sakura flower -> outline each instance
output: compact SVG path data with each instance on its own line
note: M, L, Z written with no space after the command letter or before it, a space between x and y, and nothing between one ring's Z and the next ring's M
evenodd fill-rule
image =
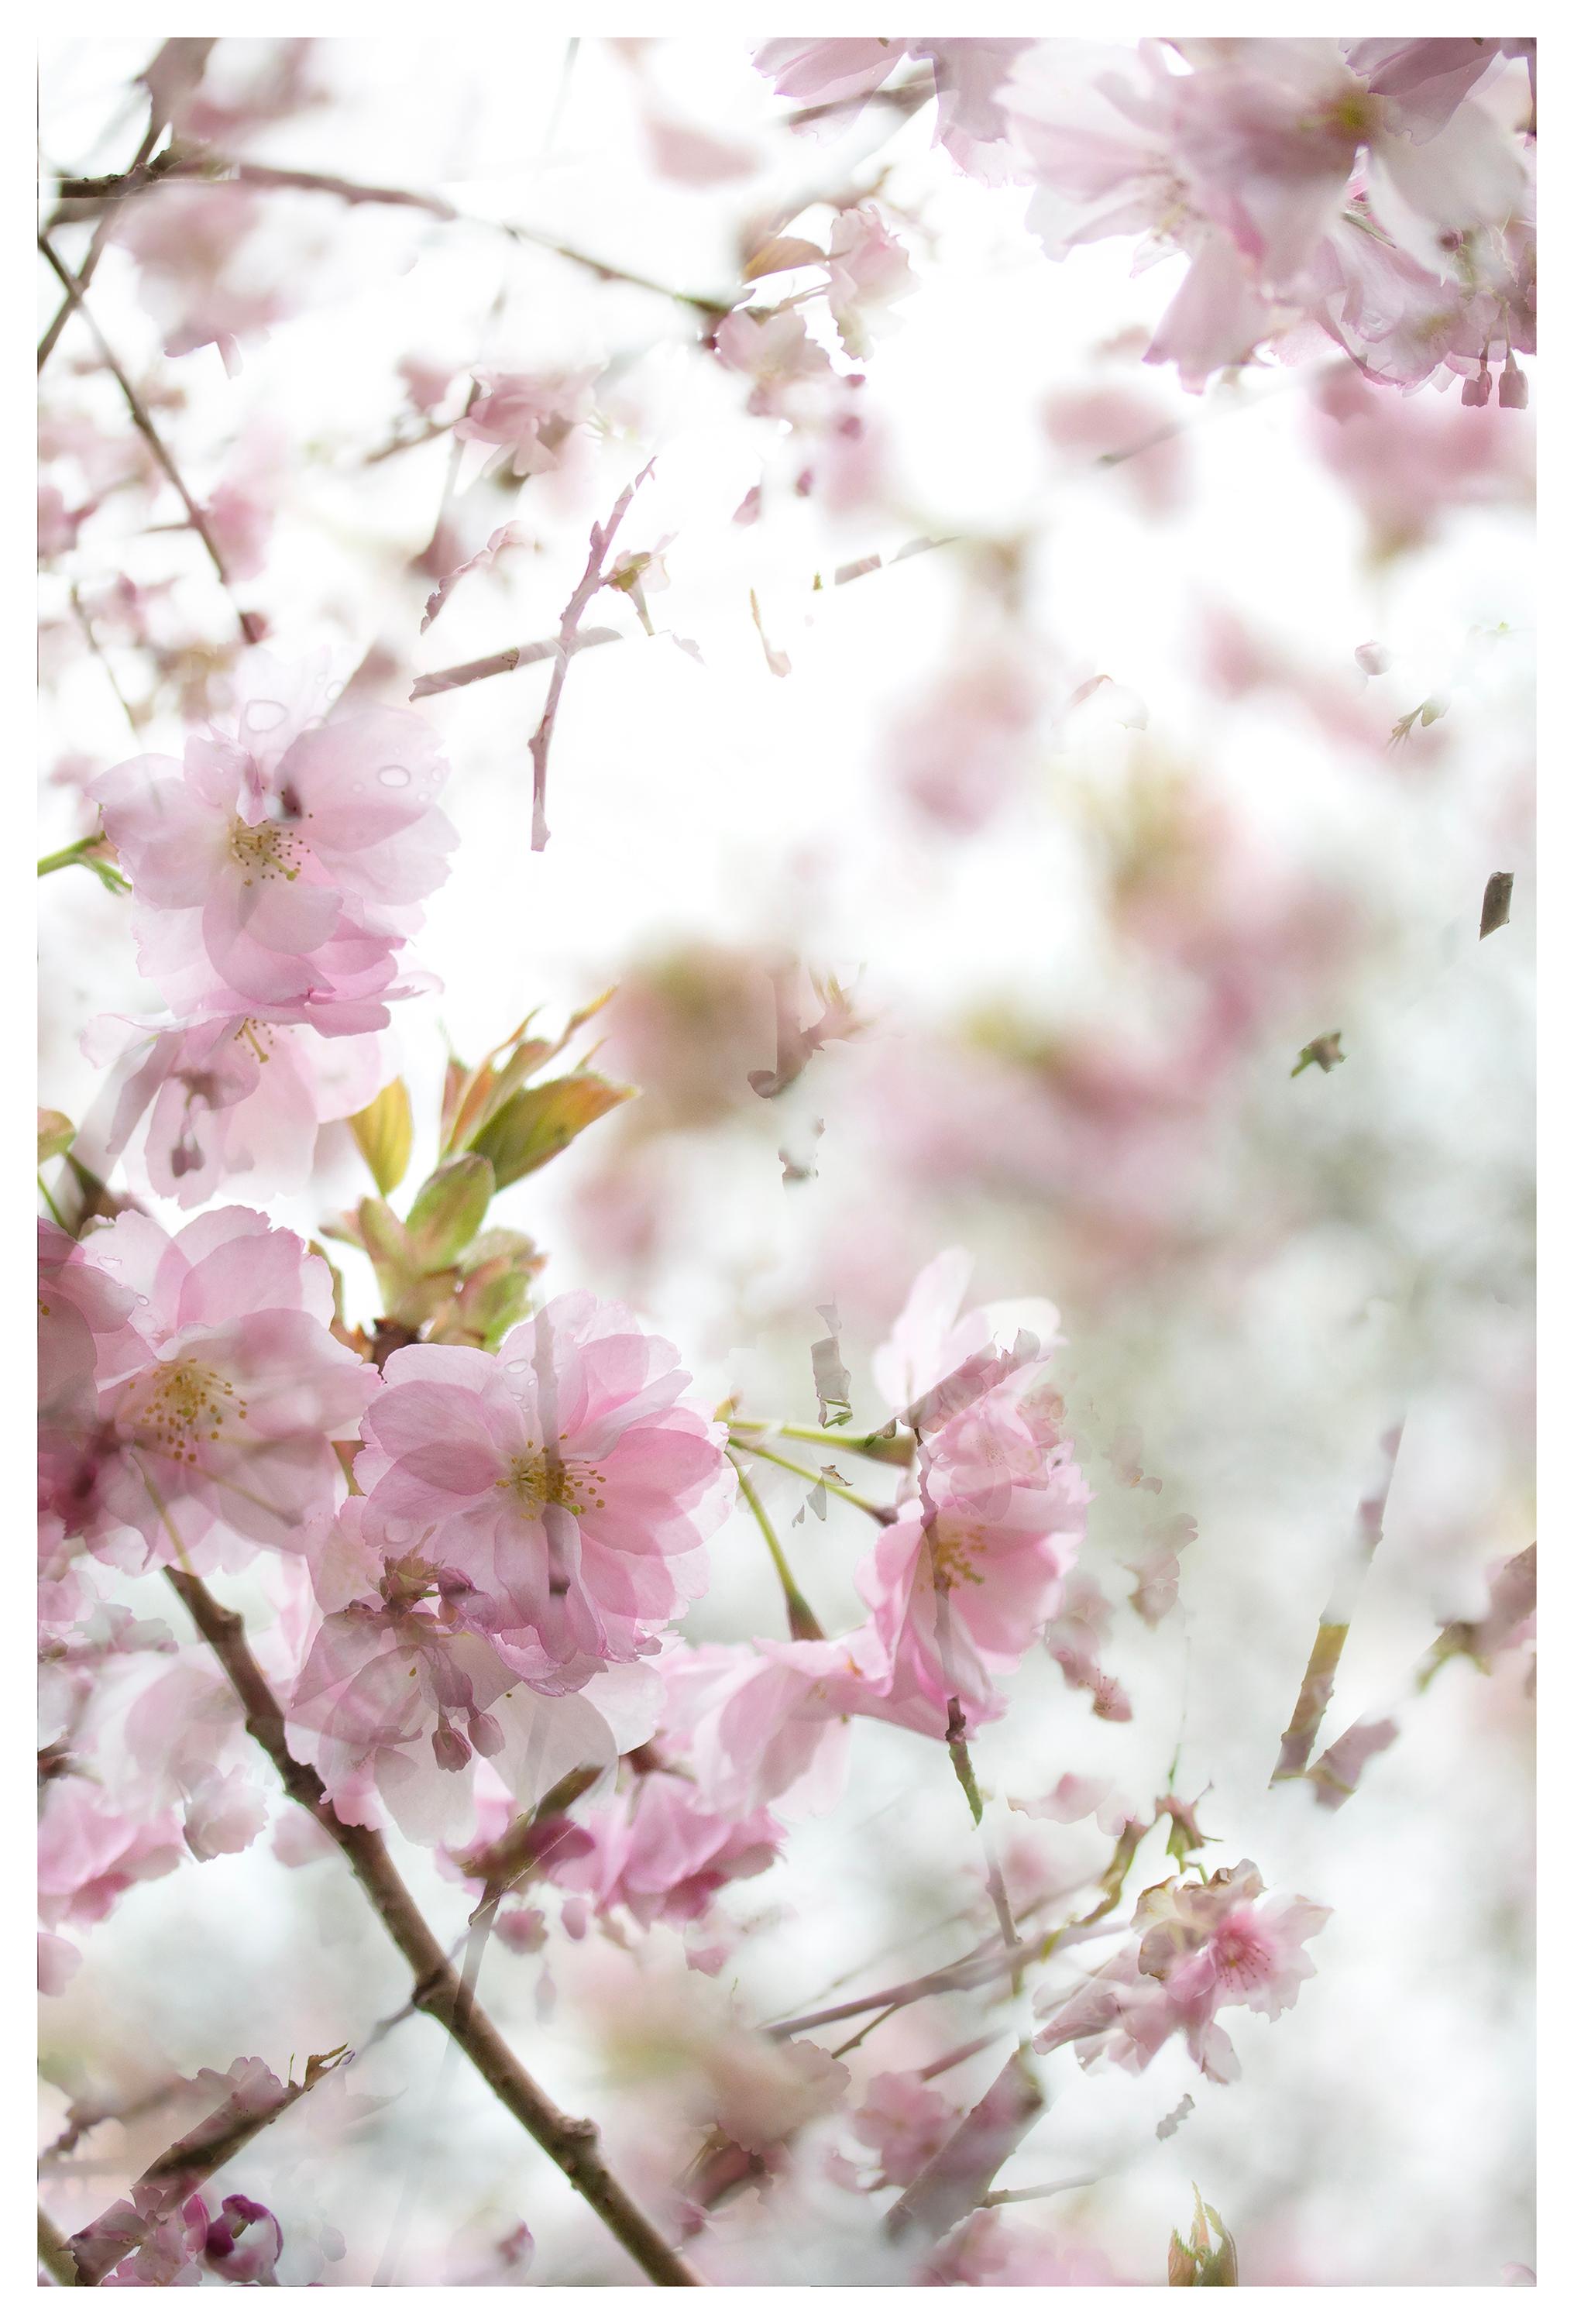
M1016 58L1034 44L1023 39L784 39L767 42L755 53L755 68L772 81L778 94L807 106L833 104L874 93L908 60L930 64L938 101L935 142L944 146L960 167L986 184L1004 183L1014 172L1007 123L998 96Z
M838 212L833 226L828 259L827 302L846 353L856 359L868 355L872 335L887 324L885 309L917 288L905 248L889 231L876 204L867 200Z
M851 2116L851 2126L861 2142L878 2154L880 2172L875 2186L907 2186L943 2147L961 2120L959 2110L919 2074L907 2071L880 2073L870 2080L862 2104Z
M594 369L557 377L540 377L517 373L483 371L476 375L483 392L454 430L459 438L507 447L513 473L525 477L557 467L562 448L573 430L589 420L594 408L590 390L597 374Z
M61 1919L91 1923L103 1919L126 1887L142 1880L162 1877L182 1859L180 1820L170 1808L144 1821L107 1803L101 1786L86 1775L68 1774L56 1776L44 1790L37 1840L40 1916L50 1929Z
M980 829L1020 790L1033 763L1035 736L1044 706L1043 655L997 633L960 653L893 722L884 752L888 776L923 817L944 830L962 834Z
M308 1008L341 1000L363 1004L358 1022L332 1024L331 1030L362 1029L387 1020L382 1008L400 941L419 925L419 902L445 879L454 830L432 803L446 772L434 730L414 713L373 706L335 711L320 670L286 669L256 652L243 666L240 697L231 716L189 738L184 761L148 756L105 771L93 786L108 832L134 885L133 915L142 969L181 1015L203 1010L216 991L246 1003Z
M307 1519L333 1508L344 1483L332 1440L354 1432L374 1375L331 1335L332 1288L328 1268L288 1231L272 1229L259 1213L233 1206L206 1214L171 1239L151 1220L128 1211L92 1238L87 1258L116 1287L133 1294L135 1341L115 1332L99 1343L97 1418L78 1439L82 1460L96 1467L88 1544L100 1554L135 1565L200 1551L203 1558L246 1556L257 1542L283 1546Z
M888 1661L870 1627L834 1640L755 1640L752 1648L717 1646L671 1651L659 1665L667 1696L663 1730L682 1742L705 1801L724 1814L740 1818L769 1804L786 1815L821 1812L834 1804L843 1784L851 1715L869 1707L889 1683Z
M113 1441L102 1429L97 1379L101 1367L111 1370L148 1361L152 1351L133 1320L137 1307L134 1294L96 1266L87 1250L45 1219L38 1221L38 1309L39 1492L41 1514L52 1522L51 1553L64 1536L81 1532L97 1513L100 1459L113 1456Z
M1183 2033L1193 2061L1210 2079L1222 2082L1238 2079L1240 2069L1232 2043L1214 2021L1220 2007L1241 2005L1275 2018L1295 2002L1302 1981L1315 1973L1303 1945L1325 1925L1330 1910L1298 1896L1266 1903L1256 1865L1246 1861L1203 1882L1170 1880L1143 1893L1132 1924L1141 1935L1041 2026L1033 2046L1043 2052L1073 2042L1083 2062L1101 2052L1131 2071L1142 2070L1174 2032Z
M802 315L789 309L762 312L741 307L733 310L717 330L713 344L717 357L725 368L747 374L753 383L747 408L757 415L788 416L791 390L804 383L829 381L833 375L826 351L809 337Z
M611 1663L629 1663L652 1652L658 1632L704 1583L702 1545L729 1511L734 1485L722 1428L680 1400L688 1382L669 1343L644 1333L622 1306L580 1293L558 1297L508 1334L495 1356L473 1349L424 1345L397 1351L384 1366L384 1387L367 1412L356 1475L387 1537L420 1541L425 1556L463 1576L487 1605L486 1628L529 1684L556 1693L578 1687Z
M590 1852L569 1857L553 1875L560 1886L589 1894L600 1914L622 1905L643 1928L659 1919L680 1925L701 1917L723 1885L761 1873L775 1858L787 1833L764 1809L734 1819L708 1806L692 1777L659 1766L638 1775L633 1785L610 1803L577 1819L593 1843Z
M1057 1535L982 1521L960 1504L949 1504L927 1519L916 1512L886 1529L856 1580L872 1615L871 1628L889 1660L893 1681L884 1695L861 1706L873 1714L937 1735L946 1734L950 1703L957 1700L969 1724L998 1716L1003 1708L991 1676L1016 1670L1034 1634L1059 1607L1063 1579L1082 1536L1080 1509L1087 1490L1067 1463L1066 1521Z
M91 1061L115 1066L102 1099L76 1141L103 1177L142 1129L144 1166L152 1189L190 1209L237 1179L249 1179L258 1194L296 1191L310 1176L318 1128L368 1105L388 1079L384 1045L374 1032L329 1039L310 1024L278 1021L259 1010L256 1014L218 1015L184 1024L165 1020L95 1019L83 1039Z
M144 299L164 333L165 353L175 357L212 343L232 373L239 368L241 341L265 334L294 310L296 300L283 274L259 256L268 198L255 189L231 182L189 181L151 186L125 206L116 223L116 241L130 252L141 272Z

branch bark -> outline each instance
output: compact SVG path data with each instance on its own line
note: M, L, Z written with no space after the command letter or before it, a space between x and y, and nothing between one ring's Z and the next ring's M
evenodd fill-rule
M242 1617L220 1606L198 1579L170 1567L167 1578L219 1662L242 1704L248 1730L273 1764L290 1797L307 1809L343 1852L379 1919L415 1976L414 2006L446 2027L504 2107L553 2161L652 2282L698 2287L703 2282L612 2174L601 2154L596 2125L566 2116L534 2081L485 2013L464 1990L463 1980L403 1883L380 1832L340 1821L313 1769L296 1761L287 1747L283 1714L248 1646Z

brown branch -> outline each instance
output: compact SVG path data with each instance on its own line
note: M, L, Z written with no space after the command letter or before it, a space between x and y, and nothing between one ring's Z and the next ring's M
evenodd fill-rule
M287 1746L283 1715L247 1644L242 1617L223 1608L197 1578L170 1567L166 1574L204 1639L214 1651L242 1704L248 1730L273 1764L290 1797L307 1809L343 1852L388 1934L415 1975L414 2005L448 2030L504 2107L553 2161L652 2282L696 2287L702 2282L612 2173L601 2155L596 2125L565 2116L532 2080L483 2010L465 1995L461 1977L410 1895L378 1831L343 1822L329 1803L316 1771L295 1761Z
M580 621L586 608L606 580L604 559L638 488L650 474L653 462L647 465L619 496L604 526L591 525L589 555L583 575L562 613L558 635L552 649L554 667L544 711L529 746L533 773L531 852L542 852L549 836L545 816L547 765L559 704Z
M760 2030L774 2038L784 2039L869 2012L882 2011L949 1992L962 1991L1012 1976L1021 1967L1112 1932L1099 1927L1073 1925L1007 1949L986 1953L979 1948L961 1959L918 1978L852 2000L766 2024Z
M68 2286L76 2284L79 2282L75 2260L69 2244L41 2205L38 2209L38 2257L41 2264L56 2283Z
M543 250L607 281L618 281L695 309L711 320L723 318L736 301L679 290L584 252L529 226L471 217L441 197L411 189L364 183L326 173L231 161L212 153L197 152L172 159L163 169L137 166L118 176L61 180L60 198L116 201L141 194L156 185L177 180L250 185L264 190L294 190L322 193L349 205L372 204L415 208L442 222L478 226Z
M255 617L241 609L235 600L229 573L202 512L183 480L140 397L86 305L80 282L57 256L46 235L38 235L38 248L66 290L69 303L79 312L97 344L103 362L119 387L133 420L183 503L189 524L201 541L229 598L244 639L248 644L257 642L263 632Z
M98 261L113 230L119 196L112 196L96 226L89 245L77 272L77 282L84 290L93 278ZM73 302L69 295L61 303L39 344L37 353L37 370L41 374L73 309ZM164 126L155 106L128 177L139 178L145 173L147 164Z
M69 2239L78 2284L95 2285L140 2247L179 2206L351 2054L342 2049L309 2059L301 2083L281 2083L269 2075L270 2091L263 2104L248 2104L241 2088L231 2087L220 2105L159 2155L135 2182L127 2196Z

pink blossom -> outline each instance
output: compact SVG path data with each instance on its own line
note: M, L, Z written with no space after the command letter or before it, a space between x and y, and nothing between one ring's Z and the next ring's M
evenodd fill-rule
M255 652L244 663L234 713L188 740L184 761L145 756L106 771L93 786L108 832L132 880L141 967L179 1014L248 1002L309 1011L341 1001L360 1003L359 1023L329 1022L326 1030L360 1029L386 1020L382 1008L400 940L419 926L419 902L446 877L446 855L456 835L432 803L446 772L434 729L412 712L372 706L336 711L319 669L289 669Z
M534 1685L556 1692L580 1686L596 1671L652 1653L658 1632L704 1583L704 1543L729 1511L734 1476L722 1449L725 1432L680 1399L688 1382L669 1343L643 1333L628 1310L584 1293L560 1296L508 1334L498 1352L426 1345L397 1351L384 1367L385 1386L368 1409L356 1474L387 1538L420 1544L427 1557L462 1575L487 1604L486 1626L517 1670Z
M199 1563L249 1554L251 1544L286 1545L307 1519L332 1508L344 1486L332 1440L354 1433L374 1374L331 1335L332 1286L327 1267L288 1231L272 1229L258 1213L229 1206L194 1221L172 1240L150 1219L127 1211L89 1240L87 1261L133 1298L136 1331L130 1340L118 1326L97 1342L98 1415L77 1440L82 1462L93 1470L84 1530L97 1553L134 1565L200 1551Z
M755 1876L771 1864L787 1835L779 1823L762 1809L741 1817L724 1816L708 1804L692 1778L675 1769L658 1766L642 1774L612 1803L576 1819L594 1844L588 1853L569 1857L548 1871L560 1886L587 1893L599 1914L623 1906L643 1928L659 1919L680 1925L701 1917L724 1884Z
M878 2153L880 2175L875 2185L907 2187L942 2149L962 2119L959 2110L918 2073L906 2071L878 2074L870 2080L862 2105L851 2115L851 2126L861 2142Z
M828 258L827 301L844 349L854 359L869 355L872 335L888 325L885 309L917 288L905 247L889 231L879 210L871 200L838 212L833 225Z
M1254 1864L1244 1862L1203 1882L1173 1879L1144 1892L1132 1922L1138 1937L1041 2027L1033 2046L1043 2052L1073 2042L1083 2062L1102 2052L1131 2071L1142 2070L1173 2033L1183 2032L1192 2060L1210 2080L1237 2080L1240 2068L1232 2043L1214 2021L1219 2009L1241 2005L1275 2018L1293 2004L1305 1979L1315 1973L1303 1945L1325 1925L1330 1910L1298 1896L1263 1902L1263 1882Z
M144 298L164 333L164 351L173 357L213 343L231 373L239 368L240 342L263 334L294 311L296 301L282 273L271 273L258 254L268 196L237 183L185 181L150 187L124 205L115 223L115 241L129 251L141 271Z
M594 407L590 389L598 374L593 369L570 374L540 377L519 373L482 371L475 375L483 392L454 430L461 439L507 446L514 473L529 476L558 467L561 449L573 430L590 419Z
M889 1684L889 1661L870 1626L837 1639L795 1641L756 1639L752 1647L717 1646L672 1651L659 1665L667 1698L663 1729L683 1745L704 1799L720 1812L739 1819L769 1804L784 1815L823 1812L836 1803L844 1779L851 1716L869 1708Z
M102 1177L141 1130L144 1166L152 1189L190 1209L237 1179L247 1179L259 1195L295 1191L308 1183L319 1127L368 1105L389 1078L385 1045L375 1032L328 1039L311 1024L279 1021L261 1013L207 1017L185 1024L165 1020L95 1019L83 1038L91 1061L115 1068L103 1096L78 1135L77 1150L89 1157Z
M767 42L755 53L755 67L772 81L778 94L810 106L873 94L908 60L926 60L932 67L938 102L935 137L962 169L987 184L1004 183L1016 173L999 94L1016 58L1034 44L1027 40L923 37L893 39L783 39Z
M964 650L905 706L893 723L884 753L890 778L921 815L944 830L966 834L980 829L1002 809L1021 788L1032 763L1034 740L1045 703L1041 655L1032 654L1008 633L995 635Z
M55 1776L45 1787L41 1810L38 1842L38 1875L41 1917L49 1926L62 1919L92 1923L103 1919L126 1887L141 1880L161 1877L175 1868L183 1857L179 1816L170 1808L144 1820L110 1805L100 1785L86 1775L68 1774Z
M759 312L747 308L735 309L716 331L713 345L718 360L728 369L745 373L754 382L747 409L759 415L789 417L792 390L805 383L828 381L834 375L825 350L809 336L803 317L792 309Z

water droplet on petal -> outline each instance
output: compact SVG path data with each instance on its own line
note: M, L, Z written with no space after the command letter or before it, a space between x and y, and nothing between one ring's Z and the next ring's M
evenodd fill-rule
M378 779L386 788L395 789L408 787L411 779L410 770L401 766L388 766L380 770Z
M282 724L288 715L285 706L280 703L266 699L249 702L244 706L242 724L249 732L270 733Z

